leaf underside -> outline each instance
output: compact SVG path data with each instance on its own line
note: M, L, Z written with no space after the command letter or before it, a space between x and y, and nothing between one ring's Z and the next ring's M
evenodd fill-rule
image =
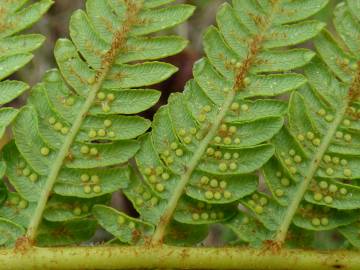
M58 67L47 72L42 81L32 89L27 106L21 109L13 124L14 141L5 146L3 156L6 161L5 174L15 191L11 192L0 186L0 227L14 227L9 235L0 240L0 245L12 246L19 235L24 234L24 230L35 230L37 244L43 246L65 245L78 244L90 239L94 234L98 224L94 218L92 208L97 204L110 204L111 194L120 189L126 189L130 184L130 172L127 162L139 150L140 144L135 140L150 127L150 121L135 114L145 111L157 103L161 93L149 87L168 78L178 69L168 63L148 60L155 60L179 53L186 47L187 41L177 36L161 36L155 33L175 26L186 20L193 13L194 7L187 5L163 5L172 1L129 1L87 0L86 11L80 10L75 11L70 20L70 39L61 39L57 41L54 52ZM43 219L40 226L36 226L36 216L39 212ZM42 210L41 203L46 203L46 207ZM7 118L14 117L7 112Z
M352 245L359 247L358 223L359 219L359 195L360 188L357 181L360 177L359 118L359 79L360 41L354 37L360 37L359 18L355 11L358 6L354 1L348 1L338 5L335 10L334 24L342 41L338 41L325 29L315 39L315 46L320 57L316 57L304 69L308 83L290 95L286 124L272 140L275 147L275 155L261 170L268 189L268 203L258 212L260 194L254 194L244 199L243 203L251 212L251 217L241 214L229 224L240 239L253 245L258 245L266 240L289 241L296 234L304 234L311 232L310 238L314 241L317 232L334 231L338 230ZM256 228L253 238L244 233ZM316 242L309 245L315 248Z
M299 44L317 35L323 28L325 24L311 20L303 20L314 14L325 6L328 1L304 1L300 4L285 1L244 1L232 1L232 5L224 3L217 15L217 27L211 26L204 35L204 45L206 56L195 64L193 71L194 79L188 82L184 92L171 95L166 106L159 109L154 118L151 132L140 137L141 148L135 156L139 174L133 171L131 185L123 191L140 215L139 219L125 218L123 214L104 206L96 206L100 224L123 242L133 244L160 240L166 243L171 234L175 222L184 226L191 226L195 229L217 223L231 224L237 217L239 203L245 204L246 198L255 194L264 207L270 202L265 194L259 194L259 179L256 172L271 159L275 152L270 140L281 130L287 110L287 104L276 97L292 92L307 83L305 77L290 71L309 63L314 56L312 51L305 49L283 49L283 47ZM129 238L128 226L135 227L133 235L143 235L138 238ZM288 16L288 13L296 8L298 16ZM108 223L106 218L114 220Z
M31 61L33 57L33 51L40 47L45 40L43 36L38 34L20 34L18 33L28 28L35 23L40 20L44 13L49 9L53 2L50 0L41 0L31 4L26 5L26 1L2 1L1 5L0 24L0 112L0 138L3 137L6 127L13 121L17 114L17 110L11 107L1 108L4 105L10 102L19 96L30 87L22 81L10 80L5 79L11 75Z

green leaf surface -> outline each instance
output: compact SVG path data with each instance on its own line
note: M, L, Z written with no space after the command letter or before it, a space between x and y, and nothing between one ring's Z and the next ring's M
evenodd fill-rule
M41 82L32 88L26 106L19 110L5 108L0 111L0 131L2 136L7 125L14 120L12 129L14 140L6 146L3 156L7 163L6 176L9 181L9 190L17 192L3 193L0 216L22 225L27 231L25 236L43 246L54 246L80 244L93 236L98 224L107 227L100 215L95 222L91 216L93 204L110 204L111 194L121 189L129 191L129 197L133 197L128 163L139 150L140 144L136 139L152 126L149 120L132 114L142 113L156 104L160 97L160 91L145 88L166 80L178 70L175 66L158 60L180 53L187 46L187 41L179 36L168 35L164 32L152 34L177 25L188 19L194 10L194 6L178 4L162 6L172 1L130 1L88 0L85 10L77 10L72 14L69 25L70 38L57 40L54 53L58 68L47 71ZM35 23L51 4L49 0L36 1L32 4L21 0L8 2L1 9L0 16L6 11L14 15L1 19L0 28L0 67L0 80L9 75L28 62L32 57L31 52L45 40L37 35L11 36L17 32ZM27 90L27 85L14 81L2 81L0 85L0 105L6 104ZM130 231L124 231L123 238L124 242L135 241ZM154 228L149 224L140 220L137 224L144 224L144 228Z
M25 1L6 1L1 3L0 46L0 106L9 103L26 91L29 87L26 83L18 81L3 80L8 77L31 61L33 57L33 52L41 46L45 40L43 36L36 34L20 34L18 33L28 28L41 19L45 12L49 9L53 2L50 0L44 0L36 1L24 7ZM2 108L0 114L0 138L2 137L6 128L14 118L15 113L11 114L10 109Z
M10 108L1 108L0 111L0 124L1 122L0 131L0 138L3 137L4 134L6 130L6 128L15 118L18 112L16 109Z
M6 200L3 204L0 209L0 216L26 228L28 225L32 215L33 215L36 206L35 203L29 202L21 197L20 195L14 192L9 192Z
M14 247L16 241L18 237L19 237L25 232L23 227L20 226L6 219L2 218L0 218L0 246L3 247Z
M58 246L78 245L90 239L95 233L97 226L96 221L84 219L85 220L79 220L61 223L43 222L39 230L36 240L39 246L49 247Z
M93 214L98 220L101 226L103 226L108 231L116 237L122 242L130 244L135 244L139 242L143 242L147 236L153 232L153 227L151 224L143 222L140 220L130 217L125 214L114 209L106 206L100 205L95 205L93 208Z
M324 7L327 1L317 1L313 4L306 0L294 5L287 1L270 2L245 0L222 5L217 16L218 27L211 26L205 31L204 38L205 57L196 63L193 71L194 79L187 83L184 93L174 93L170 95L167 105L160 108L154 116L151 133L140 138L141 146L140 150L136 155L136 162L145 184L151 188L150 192L161 198L160 204L153 209L156 230L152 240L156 242L166 238L166 224L171 224L171 215L177 222L191 225L208 224L222 222L234 216L236 203L258 190L258 179L253 173L270 160L274 153L274 147L268 143L282 128L288 105L274 97L294 91L304 85L307 80L303 75L291 73L291 70L304 66L310 62L315 53L307 49L282 49L281 47L299 44L317 35L325 25L313 20L297 22L312 15ZM140 219L148 219L148 212L136 203L148 204L134 192L132 202L140 214ZM295 7L300 14L294 18L287 17L284 11L290 12ZM273 228L280 222L281 216L277 215L278 220L267 226ZM272 214L277 212L276 201L270 201L273 207ZM260 23L254 25L254 15ZM263 222L270 222L264 217ZM163 211L159 220L159 212Z
M90 216L93 205L101 203L108 203L109 199L109 196L104 196L93 199L92 200L73 197L64 197L56 195L50 199L44 212L44 217L47 221L54 222L65 222L69 221L82 219Z
M356 219L356 209L359 209L359 204L357 199L359 186L352 180L359 178L359 151L357 151L357 130L352 127L356 127L357 119L352 115L356 104L349 93L357 84L357 77L353 78L353 82L349 84L342 83L343 77L334 77L332 63L327 60L323 63L319 58L315 58L310 65L305 67L305 72L310 84L290 96L287 124L274 138L275 156L263 169L263 175L273 198L271 210L263 209L249 200L245 204L265 227L274 232L270 238L279 241L285 241L286 233L292 223L305 230L322 231L332 230L353 223ZM276 221L272 222L273 217L277 217Z

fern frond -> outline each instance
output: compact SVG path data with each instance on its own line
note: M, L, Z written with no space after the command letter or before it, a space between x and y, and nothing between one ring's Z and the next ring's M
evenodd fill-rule
M305 74L308 79L308 84L292 94L290 99L287 125L274 137L275 157L263 167L263 174L267 185L272 194L270 199L264 194L255 194L246 198L243 203L254 215L261 228L256 235L261 241L268 240L275 240L276 246L292 238L294 226L311 232L328 231L338 229L353 244L359 248L359 235L355 233L359 218L358 214L360 190L356 180L360 178L359 112L360 74L359 70L360 50L360 27L357 10L359 6L358 1L348 1L337 6L335 13L335 25L341 37L340 43L330 33L325 30L315 38L315 45L321 58L314 58L310 64L305 67ZM255 226L253 222L244 222L249 218L241 215L230 225L237 231L240 238L245 240L239 231L244 227L251 226L247 230ZM265 206L261 205L262 211L258 211L259 199L262 195L268 202Z
M155 115L151 133L141 137L141 149L136 155L136 161L142 177L133 171L132 180L124 191L140 214L140 218L136 220L106 206L94 206L94 212L101 225L123 242L132 243L149 239L153 243L168 241L174 226L180 227L193 225L194 229L212 224L225 222L236 214L238 202L258 189L258 177L254 173L274 155L274 147L267 142L283 127L283 116L287 109L286 104L274 97L290 92L306 83L304 76L289 72L305 65L315 56L312 51L305 49L282 49L282 47L298 44L316 35L324 27L323 23L304 19L314 14L326 5L327 1L270 1L234 0L232 6L224 3L217 15L218 27L211 26L206 32L204 38L206 57L197 62L194 67L194 79L188 83L184 93L171 94L167 105L161 108ZM143 235L132 239L130 235Z
M44 41L44 36L37 34L15 35L37 22L50 7L54 3L50 0L45 0L37 1L30 5L26 5L26 1L2 1L0 7L0 106L10 102L29 88L27 84L23 82L12 80L3 80L27 64L33 57L32 52L41 46ZM16 116L17 110L10 108L0 108L0 139L3 135L6 128Z
M39 245L61 245L81 242L90 238L96 229L96 223L90 215L93 204L108 204L111 194L120 188L126 188L128 184L129 170L126 163L139 150L139 143L134 139L150 128L150 121L140 117L130 115L146 110L155 104L161 95L158 91L145 88L169 78L178 69L169 64L155 61L151 62L145 61L159 59L178 53L186 47L187 41L177 36L146 36L184 22L193 12L194 8L188 5L177 5L161 6L172 1L102 0L87 0L86 11L78 10L72 15L70 23L70 39L60 39L56 44L54 53L59 69L50 70L45 75L41 83L33 88L27 106L20 111L13 124L14 143L7 144L3 154L7 164L6 176L17 191L10 193L0 209L0 215L28 230L25 237L28 242L36 240ZM18 198L13 204L11 197ZM67 233L56 235L58 231Z

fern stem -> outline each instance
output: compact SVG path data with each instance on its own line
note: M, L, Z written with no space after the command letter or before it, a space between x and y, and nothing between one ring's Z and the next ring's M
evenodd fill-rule
M190 162L185 173L181 177L181 179L168 203L163 215L161 216L160 221L151 240L151 244L158 244L162 243L167 224L169 223L179 200L184 191L184 189L189 181L193 172L201 159L211 141L215 136L224 118L232 103L234 102L237 92L242 90L246 86L245 79L254 62L262 44L264 35L271 25L274 10L278 7L278 3L274 2L272 6L273 10L269 19L269 23L264 27L260 34L256 35L249 44L249 50L247 58L242 63L240 68L236 71L232 89L227 96L223 104L208 133L200 144Z
M36 247L23 252L12 249L0 249L0 269L95 269L218 269L248 269L259 270L272 269L283 270L287 269L298 270L310 269L315 270L328 270L341 269L354 270L359 269L360 261L360 256L358 252L350 251L330 251L288 250L284 249L276 253L270 250L243 248L196 248L172 247L163 245L155 247L135 246L131 247L119 246L95 247L40 248Z
M41 221L43 213L45 209L47 201L51 193L53 187L58 176L59 172L63 165L63 163L70 150L70 148L79 130L86 115L93 103L95 99L96 95L102 84L102 80L105 78L100 77L98 81L94 86L81 109L80 113L77 116L57 156L55 160L52 164L52 167L45 184L39 199L34 213L31 218L26 234L27 238L32 241L35 239L37 230Z
M305 194L310 183L318 169L321 161L333 138L347 110L347 106L345 104L339 112L330 127L328 131L311 162L308 171L300 185L297 191L293 197L291 202L282 220L283 220L275 235L275 241L281 246L284 241L285 241L289 227L296 212Z
M182 196L184 189L188 182L193 172L197 166L208 146L213 138L216 134L218 129L222 122L234 99L236 94L235 89L228 94L228 95L219 113L213 123L208 133L202 141L193 156L187 168L186 173L181 176L181 179L173 193L167 205L167 207L163 214L154 234L152 238L152 244L156 244L161 243L164 235L166 227L170 220L181 196Z
M47 202L57 178L60 171L66 158L70 152L70 149L81 126L96 98L96 96L108 74L111 69L112 65L120 51L124 48L127 36L133 23L135 22L135 15L139 12L139 7L129 0L125 1L127 5L127 10L126 19L124 20L122 28L114 34L113 40L110 48L104 55L102 59L102 67L96 72L96 79L84 103L72 125L68 134L52 165L51 169L37 204L35 211L30 220L28 228L25 237L32 243L34 242L38 228L41 222L43 213Z

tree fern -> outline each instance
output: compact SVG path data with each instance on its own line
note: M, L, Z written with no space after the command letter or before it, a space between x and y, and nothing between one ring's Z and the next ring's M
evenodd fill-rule
M124 190L125 194L133 203L140 215L140 219L135 219L106 206L99 205L94 207L94 213L102 226L122 241L129 243L145 242L158 243L163 241L173 243L173 238L183 238L194 243L200 241L191 235L194 230L206 231L208 224L225 222L236 215L238 202L258 189L258 178L255 173L260 168L274 155L274 147L267 142L280 130L283 124L283 116L287 109L286 103L273 98L296 89L306 83L304 76L289 72L307 64L315 54L307 49L280 49L301 43L313 37L320 32L325 24L311 20L305 20L326 5L327 1L271 1L233 0L232 5L224 4L218 13L217 18L218 27L211 26L204 35L204 44L206 56L194 65L194 79L189 82L184 92L171 95L167 105L159 109L154 118L151 133L145 135L140 138L141 146L140 151L135 155L139 172L132 172L132 179ZM263 205L267 203L264 198L259 198ZM255 209L262 211L259 204Z
M48 10L52 3L52 0L46 0L38 1L33 4L25 6L27 1L4 1L0 2L0 107L8 103L20 95L30 87L23 82L12 80L4 80L9 76L29 62L33 57L32 52L42 45L44 37L38 34L15 35L19 32L29 27L40 19L44 13ZM4 134L6 126L13 120L17 112L14 108L0 108L0 138Z
M273 141L276 149L274 158L263 167L263 175L272 196L266 199L268 202L259 213L256 205L259 197L265 195L255 194L244 199L244 205L254 211L254 216L250 218L240 214L230 225L238 234L241 239L247 242L254 240L275 240L278 245L294 236L292 224L299 228L314 232L338 229L353 244L359 248L358 222L359 196L360 189L356 180L360 177L359 134L359 94L360 89L359 78L360 42L359 5L358 1L349 1L337 5L334 24L342 40L337 41L328 31L323 31L315 40L315 45L320 56L305 67L305 74L308 79L308 84L292 94L290 99L287 125L275 137ZM258 234L252 239L247 235L255 226ZM256 224L256 220L262 222Z
M14 141L6 146L3 155L7 164L6 175L17 192L9 192L0 209L1 222L0 227L7 234L1 234L0 245L13 245L15 239L23 234L26 228L25 242L37 240L37 245L62 245L82 242L91 238L96 228L96 223L91 216L92 205L107 203L110 199L110 194L117 190L128 186L129 171L126 163L139 150L139 143L133 139L146 131L150 125L149 121L138 116L130 116L150 108L157 102L160 96L159 91L143 88L166 79L178 70L173 66L162 62L146 62L179 53L188 43L180 37L148 35L176 25L187 19L193 12L193 7L188 5L175 5L163 6L172 0L152 0L146 1L124 0L87 0L86 11L78 10L72 15L70 23L70 35L72 40L62 39L56 43L55 56L59 68L47 72L42 81L32 90L27 106L20 111L13 124Z

